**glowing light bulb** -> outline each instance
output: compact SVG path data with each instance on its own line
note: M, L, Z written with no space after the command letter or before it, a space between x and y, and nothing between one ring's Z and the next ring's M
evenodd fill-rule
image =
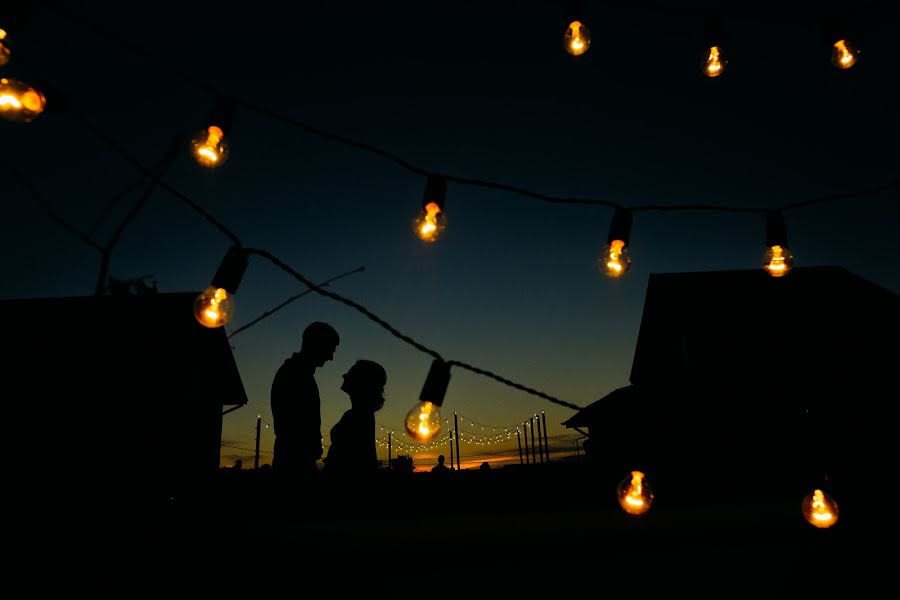
M612 218L606 244L602 249L597 264L601 273L611 278L619 278L627 272L631 263L631 259L628 249L632 219L631 212L623 208L617 208Z
M44 111L46 104L46 99L42 93L25 83L0 77L0 116L10 121L28 123Z
M192 139L193 156L196 162L205 167L212 168L216 168L220 166L226 161L229 150L228 142L224 138L224 132L219 126L210 126L205 130L198 132Z
M421 208L414 217L412 223L414 233L422 240L429 243L435 242L441 235L446 227L445 208L447 189L447 181L443 176L431 174L427 177L426 186L422 197Z
M7 34L5 30L0 29L0 66L4 66L9 62L10 58L11 52L9 48L6 44L7 40Z
M859 52L845 40L841 39L834 43L832 51L832 62L834 66L840 69L848 69L854 66L858 59Z
M614 240L609 244L604 246L598 259L598 267L603 274L611 278L618 278L628 271L632 260L623 240Z
M567 52L575 56L583 55L589 48L591 41L591 34L587 27L581 22L576 20L571 22L565 32L564 37L564 46Z
M424 241L431 243L436 241L446 228L446 221L444 213L439 205L435 202L429 202L415 215L413 222L413 229L417 236Z
M801 504L802 513L807 522L818 528L828 528L832 526L837 522L839 512L837 504L830 495L819 489L815 489L814 491L805 496Z
M211 286L198 295L194 303L194 315L197 321L202 325L209 328L215 328L223 326L230 322L234 313L233 296L224 289Z
M790 250L786 247L778 245L773 245L768 248L763 256L763 267L772 277L781 277L789 273L792 267L794 259L793 255Z
M650 508L654 498L649 484L645 479L645 475L640 471L632 471L629 476L622 480L618 486L617 491L619 504L626 513L633 515L640 515L647 512Z
M722 74L727 63L719 46L711 46L703 63L703 70L704 74L711 78L717 77Z
M427 443L440 433L442 426L441 417L437 405L427 401L423 401L416 404L406 415L405 424L407 432L420 443Z

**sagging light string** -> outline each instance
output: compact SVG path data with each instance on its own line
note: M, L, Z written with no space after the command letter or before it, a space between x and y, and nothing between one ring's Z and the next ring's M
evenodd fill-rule
M652 210L694 210L763 213L777 213L831 199L827 197L786 205L779 208L754 208L696 204L692 205L639 205L628 207L606 200L557 197L495 182L435 173L420 167L387 150L313 126L268 108L225 94L214 85L191 74L175 64L148 50L127 42L87 21L56 7L52 7L66 17L77 21L112 43L161 66L188 82L219 98L209 120L210 125L193 138L192 145L197 161L206 166L220 166L229 152L222 132L229 129L236 105L301 129L309 133L386 158L413 173L427 177L421 208L414 218L413 230L425 242L435 242L446 227L445 209L447 182L502 190L552 203L588 204L608 206L616 209L606 246L601 251L597 263L599 270L608 277L616 278L626 274L631 261L627 238L630 232L631 213ZM782 276L790 271L793 256L787 246L767 244L761 265L772 276ZM707 19L706 34L713 45L704 68L709 76L718 76L726 61L717 59L722 26L717 18ZM566 7L573 17L565 36L571 44L585 44L581 52L586 51L590 42L586 28L578 35L583 8L578 1ZM842 58L835 58L835 65L844 68L856 63L847 58L847 42L843 38L835 43L835 52L842 48ZM896 181L886 187L892 189L900 186Z
M214 279L234 289L240 282L240 275L246 269L245 260L249 255L254 254L265 258L317 293L342 303L358 311L402 341L442 362L431 365L437 374L436 389L427 391L440 392L440 397L432 396L432 403L442 402L447 383L440 381L445 377L449 379L449 367L456 366L469 370L556 404L579 411L581 406L565 401L530 387L512 381L488 370L479 368L460 361L444 361L440 354L399 331L389 323L360 304L337 293L324 289L267 251L262 249L244 248L235 233L190 197L165 181L99 128L73 105L69 105L69 110L84 127L145 176L186 204L232 241L234 245L229 250ZM433 434L439 433L439 427Z
M85 127L112 148L125 160L130 163L155 183L186 203L236 243L236 247L240 248L240 242L236 235L193 200L163 180L126 151L118 144L98 128L73 106L69 106L70 110ZM404 335L363 307L338 295L323 290L264 251L255 251L274 262L293 275L313 290L356 308L387 329L394 335L438 359L439 355ZM581 407L560 400L494 374L459 361L447 361L441 366L441 370L445 370L454 365L460 366L489 377L510 386L546 399L552 402L577 410ZM634 207L630 210L722 210L734 212L761 212L765 210L770 216L773 212L763 209L701 205L646 205ZM861 192L833 194L787 205L783 209L806 207L817 203L835 199L874 194L897 187L899 182L893 183ZM228 261L237 265L222 269L228 277L223 277L235 288L240 279L236 274L244 269L242 253L229 251ZM627 238L628 228L621 226L625 209L620 209L615 216L611 236L615 230L624 230ZM426 432L437 434L437 428L426 428Z

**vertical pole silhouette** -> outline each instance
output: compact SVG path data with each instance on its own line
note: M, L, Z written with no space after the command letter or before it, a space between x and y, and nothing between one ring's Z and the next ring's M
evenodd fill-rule
M454 441L452 429L448 434L450 449L450 465L452 470L454 463L454 456L453 443Z
M542 409L541 418L542 418L544 427L543 428L545 444L544 445L547 460L548 464L550 460L549 444L548 433L546 421L546 414Z
M535 414L535 420L537 424L538 434L538 449L540 461L542 464L544 461L544 456L543 439L540 418Z
M520 462L520 464L524 464L524 461L522 451L521 434L518 427L516 429L518 446Z
M456 412L454 412L454 433L456 448L457 471L461 470L460 461L459 441L458 420L458 416Z
M254 469L259 469L260 447L261 425L261 418L258 414L256 428L255 455Z
M533 464L537 464L536 451L537 451L535 443L534 434L534 427L533 418L529 418L529 426L531 438L532 462Z
M525 429L524 434L524 439L525 445L524 443L525 457L525 463L528 464L530 463L529 453L528 440L528 436L527 423L523 423L523 428Z
M392 440L391 436L391 432L389 430L388 435L388 469L392 468L391 466Z

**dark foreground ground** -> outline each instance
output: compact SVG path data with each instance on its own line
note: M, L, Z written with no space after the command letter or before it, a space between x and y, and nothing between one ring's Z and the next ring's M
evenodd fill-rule
M176 495L131 497L111 490L40 519L43 509L26 512L36 522L25 530L21 552L38 559L26 564L72 567L76 580L92 587L122 577L151 584L176 585L195 579L210 592L259 577L277 587L282 582L313 582L326 575L333 586L335 573L346 586L393 582L405 584L410 594L424 595L435 586L489 585L493 589L526 590L535 583L559 588L559 592L582 590L607 598L607 592L639 598L666 592L712 597L855 597L896 592L898 575L893 527L870 507L861 515L860 503L842 506L841 520L833 529L819 530L805 523L800 513L800 496L770 492L684 495L658 489L652 511L637 518L624 513L615 501L615 482L579 464L550 464L446 475L385 473L370 481L342 483L322 479L313 487L290 490L279 485L267 471L221 472L202 484L184 486ZM90 489L70 491L90 498Z

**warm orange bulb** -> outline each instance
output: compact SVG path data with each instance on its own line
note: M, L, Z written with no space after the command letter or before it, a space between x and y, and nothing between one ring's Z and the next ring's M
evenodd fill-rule
M620 240L614 240L602 249L597 262L599 270L608 277L613 278L619 278L627 272L631 264L631 258L624 241Z
M840 69L848 69L855 65L858 59L858 51L851 46L847 41L842 39L834 43L832 53L832 62L834 66Z
M837 522L839 512L837 504L830 495L820 489L816 489L803 499L801 506L802 513L805 519L812 525L818 528L828 528L832 526Z
M440 206L434 202L428 202L417 214L413 221L413 229L417 236L423 241L431 243L436 241L443 232L446 227L446 220L443 212Z
M10 121L27 123L42 113L46 105L46 100L43 94L34 88L23 82L2 78L0 82L0 116Z
M640 471L632 471L619 485L617 491L619 504L626 513L633 515L640 515L646 513L651 507L654 497L648 482L645 479L645 474Z
M763 267L772 277L781 277L790 272L794 261L793 253L785 246L773 245L767 249L763 257Z
M6 41L7 35L6 31L0 28L0 66L6 65L9 62L11 53L10 49L6 46L4 42Z
M220 166L226 161L229 150L229 145L225 139L223 130L217 126L210 126L207 129L196 134L192 140L193 153L195 161L201 165L210 168L215 168Z
M717 77L723 73L726 63L726 61L719 47L717 46L713 46L709 48L706 60L704 62L703 72L708 76L712 78Z
M591 34L587 27L579 21L572 21L568 27L564 35L564 46L567 52L575 56L583 55L589 48L591 41Z
M426 443L432 440L441 432L442 426L441 416L437 406L431 402L424 401L418 403L407 413L405 421L405 427L410 436L421 443Z
M196 299L194 303L194 315L196 320L205 327L212 328L222 327L231 321L234 314L234 308L233 297L225 289L209 286Z

